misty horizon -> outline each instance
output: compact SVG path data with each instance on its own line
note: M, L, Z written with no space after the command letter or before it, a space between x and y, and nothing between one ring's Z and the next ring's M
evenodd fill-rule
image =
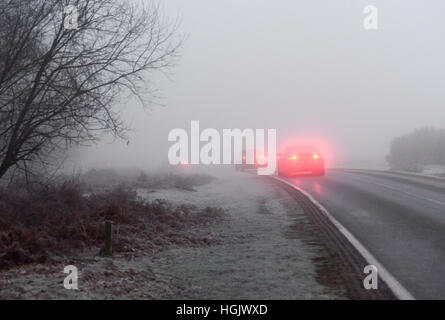
M444 127L445 99L442 92L444 67L440 60L444 56L443 21L439 13L445 11L445 3L434 0L427 5L417 1L373 1L379 9L379 29L374 31L364 30L362 25L364 1L345 1L330 3L319 1L304 2L282 1L279 7L268 1L232 1L218 2L173 0L162 5L167 18L180 20L180 32L185 38L180 61L171 71L168 78L160 74L155 77L163 106L155 105L145 111L132 99L122 104L124 115L133 131L129 133L129 144L106 137L95 147L76 152L75 162L83 166L136 166L155 169L167 161L169 131L176 128L190 129L190 121L199 120L203 128L252 128L277 129L278 148L283 148L283 141L293 139L322 141L333 150L332 166L359 166L366 162L384 164L391 139L425 126Z

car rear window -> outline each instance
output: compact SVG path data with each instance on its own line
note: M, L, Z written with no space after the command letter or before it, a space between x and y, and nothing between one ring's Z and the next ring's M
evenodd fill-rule
M289 147L287 150L287 154L305 153L317 153L318 151L315 147L311 146L296 146L294 147Z

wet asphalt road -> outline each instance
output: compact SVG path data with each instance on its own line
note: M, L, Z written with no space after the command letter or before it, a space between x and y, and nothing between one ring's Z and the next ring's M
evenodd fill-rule
M332 169L327 171L325 177L313 177L309 176L291 177L286 179L309 193L317 200L360 241L401 284L417 299L445 299L445 180L379 171Z

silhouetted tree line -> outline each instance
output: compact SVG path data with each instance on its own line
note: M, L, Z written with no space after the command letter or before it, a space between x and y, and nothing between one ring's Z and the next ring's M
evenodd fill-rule
M438 129L430 127L424 127L413 132L396 138L391 143L390 148L390 152L387 159L391 167L395 169L413 171L420 171L423 165L445 165L445 129Z

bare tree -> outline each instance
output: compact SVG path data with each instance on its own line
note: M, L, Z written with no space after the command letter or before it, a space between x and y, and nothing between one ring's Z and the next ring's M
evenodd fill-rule
M37 163L44 165L49 161L48 156L73 144L80 144L98 139L100 133L107 131L120 138L125 138L126 127L116 106L129 94L135 95L144 106L152 96L150 77L152 71L166 69L174 63L181 42L177 35L177 24L170 24L161 16L158 4L123 0L26 0L3 0L0 4L0 179L9 171L22 170L27 172ZM73 19L73 15L65 10L69 4L78 11L77 26L67 27L67 19Z

